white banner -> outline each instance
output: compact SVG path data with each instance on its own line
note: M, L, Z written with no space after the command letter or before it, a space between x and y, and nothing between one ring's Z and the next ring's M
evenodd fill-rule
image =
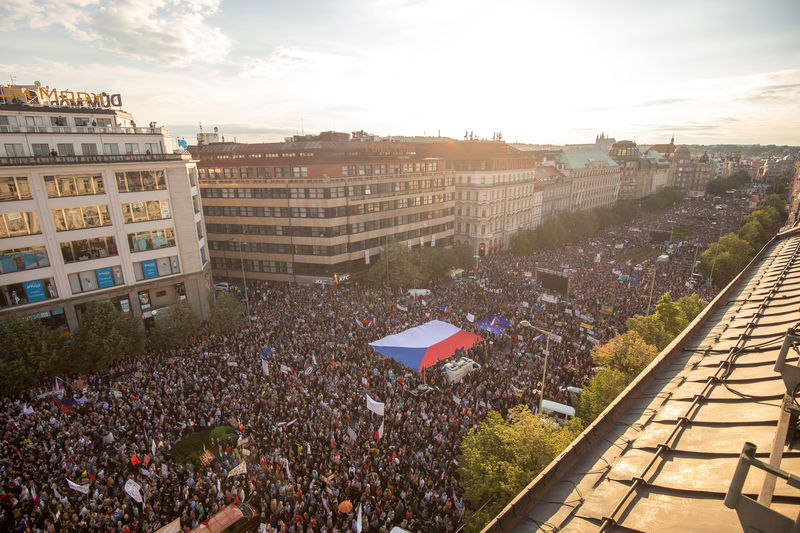
M124 492L129 495L132 499L138 503L142 503L141 485L130 479L128 479L124 487Z
M397 304L397 309L405 312L409 311L407 306L402 306L399 304Z
M68 479L67 478L68 487L73 490L75 490L84 494L87 494L89 490L89 486L88 484L84 485L78 484L73 482Z
M557 298L554 296L547 294L541 294L539 298L540 301L544 301L545 302L554 304L557 303Z
M352 427L348 427L347 432L347 434L351 441L356 442L357 440L357 435L355 431L354 431Z
M424 237L421 237L419 238L420 242L420 247L423 248L424 246Z
M177 519L164 526L154 533L178 533L181 531L180 518Z
M593 344L594 345L600 344L599 343L600 341L592 336L591 335L587 335L587 340Z
M244 460L242 462L230 471L227 476L228 478L230 477L247 473L247 464Z
M161 469L162 476L166 477L169 474L168 467L166 464L162 464Z
M282 363L280 369L282 373L287 374L289 374L291 370L289 367L283 364Z
M469 322L474 322L475 318L475 317L473 314L469 313L467 313L466 317Z
M263 374L268 376L269 374L269 370L268 363L266 360L262 360L262 370Z
M362 533L362 504L359 504L357 520L356 525L356 529L357 533Z
M523 308L529 308L529 303L526 301L522 301L521 305L522 305Z
M380 416L384 416L384 410L385 404L374 400L367 394L366 397L367 409L375 413Z
M365 264L369 265L370 263L370 259L369 250L367 249L365 249Z
M432 234L431 245L431 247L435 247L436 239L436 233Z
M555 334L550 334L550 339L552 342L561 343L563 339L562 336Z

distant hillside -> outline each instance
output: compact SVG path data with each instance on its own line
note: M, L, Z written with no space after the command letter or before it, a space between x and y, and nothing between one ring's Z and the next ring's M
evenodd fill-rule
M741 151L744 158L757 157L776 157L780 158L786 155L795 156L800 152L800 147L796 146L758 145L740 145L722 144L720 145L685 145L692 153L703 152L707 152L712 155L716 153L725 154L730 152Z

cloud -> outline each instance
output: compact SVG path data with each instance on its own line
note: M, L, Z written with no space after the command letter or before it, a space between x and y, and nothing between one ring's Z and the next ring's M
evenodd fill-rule
M691 102L695 100L690 98L681 98L676 97L672 98L665 98L650 100L632 104L616 106L610 106L590 108L579 110L582 111L605 111L623 109L648 108L665 106L683 103Z
M64 0L57 2L42 0L8 0L0 6L0 30L8 32L21 28L42 29L62 26L72 38L92 42L101 49L129 59L164 66L185 66L192 63L219 63L225 60L231 48L231 41L219 28L209 24L206 18L219 12L220 0L189 0L179 3L162 0L120 0L101 3L97 0Z
M778 84L755 87L748 95L739 99L740 100L751 102L774 102L792 100L800 97L800 83L788 83L786 84Z
M347 57L329 53L304 50L295 47L279 46L265 59L247 56L243 58L240 64L241 75L246 78L273 78L282 77L289 73L302 70L333 70L346 68L350 62Z

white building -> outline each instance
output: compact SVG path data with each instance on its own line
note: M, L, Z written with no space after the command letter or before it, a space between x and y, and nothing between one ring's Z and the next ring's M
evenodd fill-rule
M188 154L178 149L166 130L151 123L149 127L137 127L129 113L97 105L49 102L49 105L0 102L0 320L10 313L40 317L53 327L75 329L84 304L95 299L109 299L123 311L144 320L185 297L202 318L207 318L211 280L195 163Z

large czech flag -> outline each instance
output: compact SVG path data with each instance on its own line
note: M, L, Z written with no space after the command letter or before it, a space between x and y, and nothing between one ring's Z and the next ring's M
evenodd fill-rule
M452 355L458 350L464 350L483 340L481 337L463 330L451 324L435 320L427 323L381 339L369 344L373 348L383 355L389 357L414 370L418 371Z

